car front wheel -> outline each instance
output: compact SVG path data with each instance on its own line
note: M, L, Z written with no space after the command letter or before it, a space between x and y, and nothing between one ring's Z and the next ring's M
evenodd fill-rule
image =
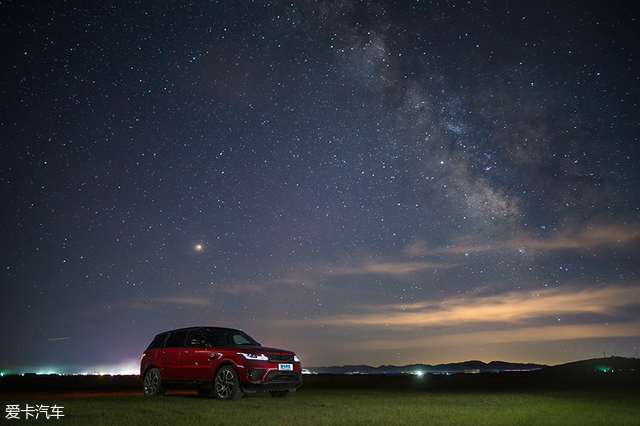
M216 398L223 400L234 401L240 399L242 396L242 389L241 391L238 375L234 367L228 365L221 368L216 375L214 382L214 394Z
M166 390L162 382L160 371L156 368L151 368L146 374L143 381L143 390L145 396L160 396L164 394Z

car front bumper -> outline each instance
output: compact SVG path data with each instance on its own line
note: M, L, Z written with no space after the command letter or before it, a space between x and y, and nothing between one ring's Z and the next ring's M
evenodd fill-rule
M295 390L302 385L302 383L299 372L270 371L264 381L253 381L241 382L242 389L247 392L268 391Z

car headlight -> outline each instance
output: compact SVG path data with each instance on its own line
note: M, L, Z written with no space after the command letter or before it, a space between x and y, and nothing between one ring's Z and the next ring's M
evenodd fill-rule
M300 362L300 359L296 356L298 355L294 355L294 362Z
M237 353L238 355L242 355L245 359L249 360L262 361L268 361L269 359L266 355L262 354L246 353Z

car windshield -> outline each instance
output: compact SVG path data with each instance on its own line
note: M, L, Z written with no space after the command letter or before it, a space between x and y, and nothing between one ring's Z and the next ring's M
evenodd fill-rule
M210 328L205 328L204 330L207 334L213 345L214 346L238 346L242 345L253 346L259 346L261 345L244 332L237 330Z

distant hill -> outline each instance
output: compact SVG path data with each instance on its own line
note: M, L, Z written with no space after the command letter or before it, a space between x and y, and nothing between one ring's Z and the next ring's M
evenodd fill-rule
M555 366L548 367L543 370L545 372L590 372L588 371L603 372L630 371L640 371L640 359L634 358L611 357L607 358L600 358L578 361Z
M523 371L539 370L549 366L543 364L523 363L513 363L501 361L493 361L487 364L481 361L474 360L464 362L434 365L418 364L414 364L402 366L388 365L384 365L377 367L373 367L366 365L352 365L325 367L311 367L307 369L313 373L320 374L354 374L411 373L419 372L426 373L437 373L441 374L450 373L462 373L466 371L483 372Z
M320 374L373 374L414 373L419 372L437 374L473 372L487 373L494 372L519 371L533 371L561 373L577 373L593 371L597 372L640 371L640 359L617 357L599 358L579 361L553 366L531 363L515 363L500 361L493 361L488 364L477 360L455 363L433 365L421 364L414 364L402 366L388 365L373 367L366 365L352 365L325 367L311 367L307 369L313 373Z

